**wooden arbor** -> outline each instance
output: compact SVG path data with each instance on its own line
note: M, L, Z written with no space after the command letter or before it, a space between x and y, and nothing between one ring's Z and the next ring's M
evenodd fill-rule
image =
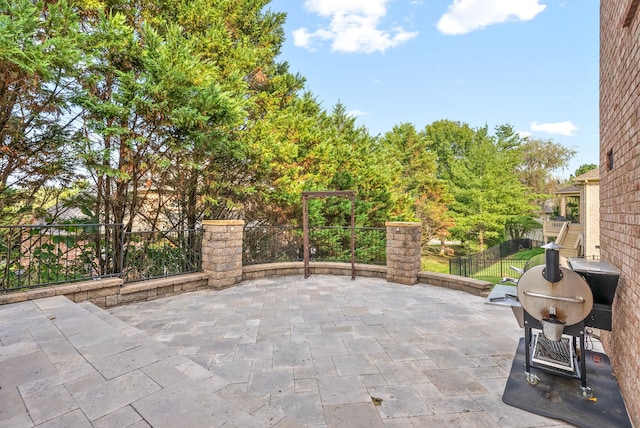
M310 259L309 242L308 209L308 200L311 199L331 197L339 197L351 199L351 220L350 224L351 232L351 262L352 280L355 279L355 195L355 191L308 191L306 192L302 192L303 202L303 240L304 278L308 278L310 275L310 268L309 263Z

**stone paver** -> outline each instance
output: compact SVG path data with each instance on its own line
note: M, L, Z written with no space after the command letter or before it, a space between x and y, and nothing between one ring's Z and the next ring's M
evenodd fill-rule
M562 422L534 415L504 404L501 398L521 332L510 310L484 304L484 299L458 291L422 285L405 286L378 279L314 276L305 280L300 277L280 277L248 281L224 290L204 290L103 310L88 303L75 304L61 296L0 306L0 427L121 427L312 427L420 427L424 426L515 427L567 426Z

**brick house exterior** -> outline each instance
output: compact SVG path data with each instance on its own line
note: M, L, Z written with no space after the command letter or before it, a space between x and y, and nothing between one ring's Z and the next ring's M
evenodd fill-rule
M640 426L640 143L640 0L601 0L600 7L600 241L601 257L615 265L622 272L614 303L612 331L603 338L634 426Z

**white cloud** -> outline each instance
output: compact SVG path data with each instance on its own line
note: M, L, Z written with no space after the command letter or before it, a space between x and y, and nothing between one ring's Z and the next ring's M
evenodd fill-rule
M531 129L532 131L536 131L543 132L551 134L556 134L566 136L573 136L574 134L579 128L574 125L571 121L566 121L554 123L539 123L535 121L530 123Z
M348 112L347 111L347 116L355 118L366 115L367 113L363 111L355 109Z
M313 31L303 27L293 31L294 45L313 50L315 41L330 42L332 51L350 53L372 53L378 51L383 52L416 37L418 33L406 31L400 27L385 29L380 28L381 22L387 13L387 4L390 0L305 0L305 6L309 11L329 20L328 24Z
M546 5L540 4L540 0L454 0L453 4L450 5L447 12L441 17L437 24L437 28L441 33L449 35L456 35L465 34L475 30L482 29L490 25L502 23L509 21L527 21L532 19L546 8Z
M516 131L517 134L522 138L527 138L532 136L533 135L532 132L528 131Z

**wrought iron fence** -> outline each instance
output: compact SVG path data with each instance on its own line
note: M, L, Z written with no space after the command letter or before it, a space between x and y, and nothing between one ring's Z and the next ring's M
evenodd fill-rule
M467 256L459 257L450 259L449 264L450 273L454 275L484 279L485 278L512 276L514 272L509 268L512 266L520 268L524 268L527 260L510 259L506 260L503 259L523 249L530 249L541 244L530 239L519 239L504 242L485 251Z
M52 224L50 225L16 226L0 226L0 268L1 292L52 284L115 276L119 276L122 264L121 224Z
M126 282L131 282L201 271L202 261L201 247L202 241L202 229L160 231L126 232L121 224L53 224L32 226L0 226L0 293L76 281L120 276ZM245 227L243 247L243 265L291 261L303 261L303 232L301 227ZM350 248L351 230L347 227L311 227L310 232L310 253L312 261L350 262L351 258ZM386 228L355 228L355 262L382 265L386 264Z
M75 281L113 277L122 277L125 282L164 277L201 270L201 247L202 233L201 229L144 232L125 232L122 224L52 224L29 226L0 226L0 292L13 291Z
M490 260L472 259L458 260L450 259L450 273L454 275L487 280L493 282L493 279L500 278L517 276L515 271L511 270L511 266L524 270L527 260L509 259Z
M143 280L161 278L175 275L200 271L202 263L201 251L202 235L202 229L186 229L184 230L131 232L124 233L124 267L122 277L125 282L131 282Z
M297 261L302 261L303 235L301 227L281 226L245 226L243 234L243 265L250 265L267 263Z
M246 226L244 230L243 255L243 264L248 265L277 262L298 261L303 261L303 227L277 226ZM309 227L310 257L312 261L350 262L351 258L350 247L351 231L349 227ZM382 265L386 264L386 228L355 228L355 263L377 264Z

